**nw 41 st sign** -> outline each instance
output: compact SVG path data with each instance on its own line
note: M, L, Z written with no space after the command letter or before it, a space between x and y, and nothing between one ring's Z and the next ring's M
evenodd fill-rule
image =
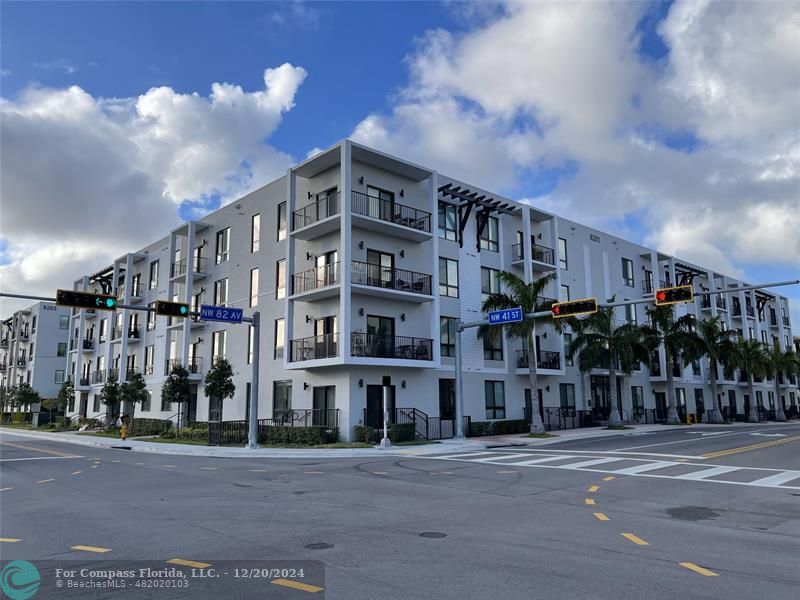
M225 307L209 305L201 305L200 319L210 321L221 321L235 323L241 323L244 310L237 308Z
M506 323L519 322L523 321L523 312L521 307L510 309L506 309L495 311L490 311L488 314L489 324L502 324Z

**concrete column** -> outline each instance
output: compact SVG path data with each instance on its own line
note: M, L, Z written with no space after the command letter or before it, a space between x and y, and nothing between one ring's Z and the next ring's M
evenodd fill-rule
M79 380L82 375L84 366L83 345L85 337L85 309L80 309L78 315L78 332L79 332L76 349L76 379ZM88 276L83 276L80 286L81 291L87 291L88 287ZM84 387L75 385L75 388L84 391ZM89 375L91 378L91 366L90 364ZM87 415L89 414L88 405L87 407ZM94 318L99 318L99 314Z
M131 311L127 309L123 309L122 318L122 334L120 344L120 363L119 380L121 383L127 380L128 333L129 326L129 322ZM125 259L125 275L123 303L129 303L132 292L132 254L128 253Z
M339 352L344 362L350 362L351 304L351 274L350 269L352 249L351 212L351 146L349 140L344 140L340 147L340 188L341 192L340 201L341 212L340 223L341 267L340 278L341 282L340 293L339 344Z
M168 261L168 275L167 296L166 300L171 301L174 294L174 282L172 278L173 272L173 264L175 260L175 253L177 249L177 235L173 230L170 234ZM168 375L168 366L170 357L170 342L173 331L165 326L164 345L165 364L161 366L166 370L164 375ZM156 321L158 327L159 318Z
M194 259L195 237L196 224L193 220L187 223L187 235L186 242L187 246L185 259L187 266L184 282L184 296L183 301L191 305L193 289L194 269ZM185 317L182 324L182 336L181 359L182 364L188 367L189 348L190 344L191 319Z
M528 283L533 281L532 257L531 238L532 234L531 217L531 209L526 206L522 208L523 231L522 248L524 280Z
M432 356L434 362L437 367L441 365L440 344L435 342L439 339L440 325L440 297L438 293L439 286L438 251L438 235L436 221L438 214L438 173L434 172L429 176L428 183L429 208L432 222L431 226L433 235L430 244L430 252L431 258L429 262L431 277L431 292L433 296L433 301L431 309L431 333L434 340ZM501 245L501 253L503 248Z
M286 272L288 277L295 272L295 263L296 243L293 231L294 222L293 214L296 209L296 174L290 167L286 175L287 186L286 191L287 220L286 253ZM288 283L287 293L284 304L284 331L285 335L283 359L283 369L287 368L290 361L291 340L294 336L294 328L293 324L295 304L291 297L293 291ZM261 324L262 340L272 340L275 333L274 328L274 323L262 316Z
M754 324L755 339L761 342L762 338L761 330L762 331L761 321L759 317L759 313L758 309L757 300L755 294L755 290L750 290L748 292L754 311L754 318L755 326Z

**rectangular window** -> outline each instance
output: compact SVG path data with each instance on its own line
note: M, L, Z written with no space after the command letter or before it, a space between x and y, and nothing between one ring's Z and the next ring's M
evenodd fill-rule
M443 420L452 420L455 416L455 379L439 379L439 396L440 418Z
M212 332L212 349L213 359L224 358L226 354L226 331L224 330Z
M54 383L57 384L63 384L65 375L65 371L63 370L56 370L55 372Z
M220 264L229 260L230 227L216 232L216 264Z
M691 366L692 366L693 376L699 377L701 374L701 369L700 362L698 361L692 361Z
M495 217L488 217L487 221L480 235L480 248L495 252L499 252L499 220Z
M568 269L567 243L565 238L559 238L559 264L560 268L564 269Z
M456 241L458 234L458 212L456 206L440 201L438 204L438 225L439 237L447 240Z
M285 335L284 324L284 319L275 319L274 335L274 359L282 359L284 352L284 339Z
M155 260L150 263L149 272L149 289L154 289L158 286L159 266L159 261Z
M37 317L35 314L32 318L31 327L31 332L32 334L36 332L37 318Z
M761 331L762 343L764 344L768 344L768 335L766 331L762 329Z
M287 207L286 202L281 202L283 203L278 204L277 211L277 240L282 241L286 239L287 229Z
M622 258L622 271L623 281L625 285L630 287L634 287L634 278L633 261L626 258Z
M560 402L561 408L570 409L575 409L575 388L574 384L564 383L560 383Z
M31 342L29 348L29 354L30 360L33 360L34 358L34 342Z
M164 396L162 396L161 400L161 404L160 408L162 412L167 412L171 411L172 406L170 402L166 401Z
M260 214L254 214L251 218L251 253L255 253L259 252L260 248Z
M67 343L63 343L59 342L57 345L57 357L65 357L66 355L67 347Z
M214 300L216 306L226 306L228 299L228 279L226 278L216 281L214 284Z
M442 357L455 357L455 340L457 323L458 319L449 317L440 317L440 352Z
M440 279L439 286L441 296L458 298L458 262L447 258L439 257L439 275Z
M567 366L574 366L574 358L570 357L570 351L573 337L571 333L564 333L564 342L565 364Z
M152 404L152 392L147 389L147 394L145 398L141 404L141 412L150 412Z
M93 412L98 414L101 410L101 395L99 394L94 394L93 397Z
M763 392L761 391L756 391L756 405L759 407L763 408Z
M488 360L503 361L503 327L492 327L483 337L483 346L484 360Z
M569 301L570 299L570 289L568 285L561 284L560 287L560 295L559 300L562 301Z
M247 361L247 365L252 364L253 360L254 345L253 326L249 324L248 329L248 346Z
M492 420L495 419L505 419L505 410L504 383L501 381L491 381L487 380L485 383L485 409L486 419Z
M285 260L283 259L276 262L276 298L279 299L285 298L286 294L286 283Z
M500 286L498 277L499 271L495 269L485 267L481 267L481 292L482 294L481 299L483 303L491 294L495 294L500 292Z
M292 409L292 380L282 380L273 382L273 418L277 419L284 415L288 411Z
M254 307L258 306L259 295L258 291L259 283L259 268L255 268L250 270L250 306Z
M153 310L147 313L146 320L146 330L151 331L155 330L156 324L156 314ZM155 307L155 303L153 302L148 304L148 307L153 308Z
M153 374L154 364L154 345L149 345L145 347L144 366L144 374L147 375Z
M61 315L59 321L59 328L63 330L69 329L69 325L70 317L67 315Z
M632 386L631 389L632 405L634 412L644 410L644 403L643 386Z

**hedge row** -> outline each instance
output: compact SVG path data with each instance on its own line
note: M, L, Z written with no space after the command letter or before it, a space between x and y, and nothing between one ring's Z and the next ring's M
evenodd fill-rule
M301 427L273 426L263 426L259 428L259 434L258 439L259 443L277 445L305 445L310 446L319 445L337 442L339 437L338 429L329 429L321 426Z
M411 441L415 440L415 425L411 423L403 424L390 424L388 433L390 441L394 443L400 442ZM381 439L383 434L382 429L376 431L375 427L360 425L354 426L354 433L353 437L355 442L375 443Z
M152 435L158 435L172 428L172 424L171 421L151 418L134 418L132 426L129 435L143 436Z
M478 422L470 422L469 436L472 437L494 435L502 435L520 433L527 433L530 429L529 423L524 419L516 420L492 421Z
M208 427L207 423L192 423L187 426L179 429L172 427L161 433L160 437L168 439L182 439L196 441L208 441Z

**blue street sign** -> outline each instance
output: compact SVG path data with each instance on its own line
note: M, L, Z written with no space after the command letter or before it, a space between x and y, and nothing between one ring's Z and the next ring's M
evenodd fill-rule
M207 305L202 305L200 312L200 319L210 321L221 321L235 323L239 323L242 321L243 309L230 307Z
M523 312L521 307L500 310L494 311L488 312L489 324L493 325L517 322L523 322Z

